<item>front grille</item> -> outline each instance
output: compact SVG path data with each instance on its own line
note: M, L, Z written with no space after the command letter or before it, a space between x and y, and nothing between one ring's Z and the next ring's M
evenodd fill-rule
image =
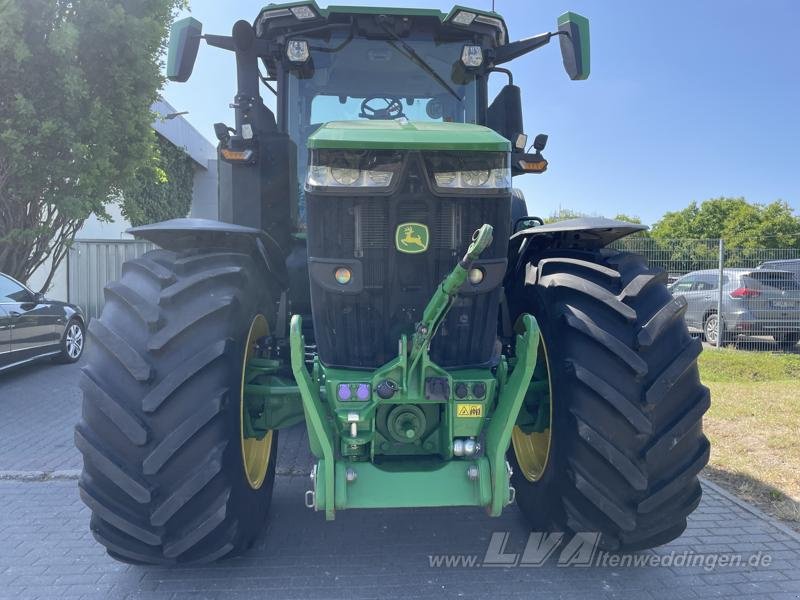
M408 184L392 196L375 197L308 194L308 239L310 259L337 259L360 262L363 288L358 294L349 294L323 285L312 277L311 290L315 335L321 361L328 366L375 368L396 357L401 333L411 334L433 292L466 251L474 231L486 222L495 226L495 242L482 254L482 259L505 259L510 227L510 201L508 197L439 197ZM500 289L496 287L481 293L460 296L435 336L431 351L432 360L444 367L486 365L493 357ZM430 241L427 252L412 255L398 252L395 247L395 232L398 225L407 222L423 223L429 227Z

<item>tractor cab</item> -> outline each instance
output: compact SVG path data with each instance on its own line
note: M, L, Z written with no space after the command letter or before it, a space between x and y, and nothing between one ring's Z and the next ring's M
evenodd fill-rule
M489 128L508 141L510 173L542 172L547 166L539 151L527 154L519 88L513 85L513 75L499 66L548 43L554 35L560 38L565 67L572 79L585 79L589 74L588 20L572 12L560 17L557 31L510 43L506 23L498 13L457 7L446 13L430 9L331 6L322 10L314 2L270 5L263 9L252 25L242 20L235 25L232 36L203 35L200 23L191 17L173 25L167 76L176 81L188 80L201 36L209 44L236 52L239 84L235 127L217 126L222 159L232 165L250 164L256 166L247 177L239 169L231 185L223 186L224 204L231 204L237 187L262 188L262 194L273 196L277 193L292 200L270 208L272 222L260 220L280 237L290 230L304 232L307 226L306 189L312 170L309 140L317 132L328 140L342 137L341 149L364 150L360 132L372 139L405 126L425 129L424 137L445 140L466 130L479 131L476 127L447 128L444 124L468 124ZM286 138L281 149L273 141L271 155L285 154L268 165L259 158L259 137L273 137L277 134ZM493 72L502 72L510 81L492 102L488 99L488 77ZM277 114L265 108L262 96L276 95ZM343 183L332 178L330 187L351 187L347 170ZM258 184L265 171L273 170L270 187ZM338 171L358 159L351 151ZM459 162L469 167L475 159L467 154ZM365 180L356 183L379 188L378 183ZM240 222L234 209L227 216L234 222ZM459 172L459 164L452 164L449 172ZM384 141L385 150L397 150Z

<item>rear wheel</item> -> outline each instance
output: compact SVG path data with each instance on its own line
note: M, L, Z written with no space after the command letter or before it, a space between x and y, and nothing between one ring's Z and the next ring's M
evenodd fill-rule
M121 280L106 287L106 303L101 318L93 320L89 330L92 340L81 384L84 392L83 416L74 433L85 462L79 485L81 498L92 509L91 530L114 558L127 562L156 564L209 562L247 549L262 529L271 496L275 472L276 433L269 433L261 441L243 439L243 371L256 341L267 333L273 300L265 281L266 271L246 254L198 249L179 253L159 250L124 264Z
M686 526L686 518L700 502L701 490L697 475L709 458L709 444L702 432L701 418L709 405L709 391L700 384L696 362L701 349L700 342L689 337L683 317L686 301L668 294L665 274L647 268L641 257L608 250L592 252L572 251L546 255L529 266L525 285L509 292L512 313L533 313L542 329L539 366L526 399L509 451L517 503L534 529L600 533L600 547L611 550L634 550L661 545L679 536ZM549 395L549 407L543 412L544 393ZM546 428L541 415L550 412Z

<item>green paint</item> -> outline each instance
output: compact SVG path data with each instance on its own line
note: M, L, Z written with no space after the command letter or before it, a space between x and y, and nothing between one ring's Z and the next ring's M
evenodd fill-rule
M339 509L362 508L397 508L463 506L487 506L491 500L490 467L485 457L472 460L451 461L416 459L392 462L390 466L378 466L369 462L355 463L350 465L340 462L336 465L336 490L335 507ZM472 466L476 467L478 472L476 479L470 479L466 471ZM348 482L346 476L348 467L356 475L355 480Z
M191 16L174 22L171 28L168 48L167 67L166 74L169 79L176 78L179 74L182 48L187 44L187 37L191 32L203 30L201 22Z
M316 477L322 479L322 485L315 484L317 495L317 506L325 510L327 520L333 520L335 514L333 505L334 493L334 465L333 434L329 421L325 418L327 413L323 408L318 380L310 375L305 364L305 344L302 333L302 316L293 315L290 324L291 365L302 399L312 452L318 457L324 457L319 463L319 467Z
M283 377L279 374L284 370L281 361L256 358L252 358L247 366L244 379L244 396L246 408L244 422L244 437L262 439L268 431L289 427L304 420L304 413L299 389L294 380Z
M314 479L314 505L331 520L337 509L454 506L484 506L495 517L510 500L509 475L504 457L525 396L542 392L532 383L540 334L534 317L524 315L516 341L514 366L509 377L508 361L502 358L494 373L489 369L467 369L449 372L429 360L430 342L465 281L471 264L492 243L492 226L482 225L463 258L432 295L410 341L404 334L400 339L398 357L374 371L325 368L316 358L310 371L306 364L301 316L293 315L290 326L291 367L294 381L284 378L285 366L280 360L255 358L248 363L245 375L247 410L244 435L261 438L268 430L282 428L306 418L311 449L317 460ZM454 438L478 438L485 433L485 455L461 458L454 455ZM394 382L394 395L381 399L377 389L388 380ZM375 461L381 455L395 459Z
M308 138L308 147L312 149L377 149L424 150L484 151L505 152L511 151L510 142L488 127L466 123L413 122L394 120L365 120L361 121L337 121L324 124Z
M569 23L576 25L579 31L581 60L581 73L575 80L586 80L590 74L590 31L589 20L585 17L577 13L571 12L566 12L559 17L556 24L560 27Z
M486 432L486 455L490 464L492 480L492 501L490 509L490 516L499 516L504 506L510 502L507 470L505 457L510 443L511 433L537 362L537 353L540 334L538 324L533 316L526 314L522 316L523 333L517 336L515 346L516 366L500 392L496 409Z

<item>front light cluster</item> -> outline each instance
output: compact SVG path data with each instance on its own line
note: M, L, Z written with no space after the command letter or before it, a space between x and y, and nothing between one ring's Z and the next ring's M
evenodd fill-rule
M437 187L448 189L503 189L511 187L511 177L510 170L506 169L492 169L490 170L474 170L460 171L438 172L434 173L434 177Z
M434 153L427 157L426 161L428 169L432 176L436 187L442 190L499 190L511 188L512 184L510 167L507 155L503 153L491 152L468 152L466 153Z
M403 161L402 153L388 150L364 151L317 149L311 151L311 159L306 182L307 189L337 191L346 189L378 192L383 190L387 191L398 182ZM426 170L434 188L446 194L459 191L494 192L511 189L512 184L509 157L505 152L429 152L423 154Z
M384 188L390 186L394 175L391 171L368 170L340 167L333 167L326 165L317 165L310 168L307 182L310 187L371 187Z
M390 187L396 179L402 162L402 156L397 151L342 151L322 149L312 151L311 162L306 183L309 188L357 188L385 189Z

